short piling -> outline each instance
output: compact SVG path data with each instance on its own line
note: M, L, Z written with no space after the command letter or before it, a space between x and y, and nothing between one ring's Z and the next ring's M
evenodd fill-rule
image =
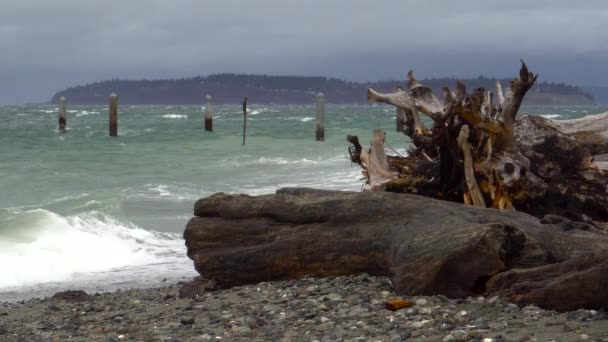
M324 128L325 120L325 98L322 92L316 95L316 141L325 141L325 132Z
M118 99L116 94L112 93L110 96L109 101L109 135L112 136L117 136L118 128Z
M206 99L205 117L204 120L205 131L211 132L213 131L212 112L212 99L211 95L206 95L205 99Z
M59 100L59 105L58 126L58 130L61 134L62 133L66 131L67 121L67 102L66 98L62 96Z

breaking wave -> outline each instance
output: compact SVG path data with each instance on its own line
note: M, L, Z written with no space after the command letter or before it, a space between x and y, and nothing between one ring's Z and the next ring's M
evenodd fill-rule
M0 279L0 288L6 288L53 282L67 281L79 274L99 272L130 266L147 265L157 263L165 263L172 258L183 258L183 241L175 234L154 232L143 229L132 224L126 224L99 212L92 212L71 216L63 216L44 209L36 209L22 212L15 212L0 218L0 226L2 230L0 237L0 268L2 272Z

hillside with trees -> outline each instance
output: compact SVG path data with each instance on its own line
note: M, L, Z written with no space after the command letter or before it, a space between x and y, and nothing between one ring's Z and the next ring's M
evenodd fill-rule
M367 88L373 88L385 92L392 91L398 86L404 87L404 81L355 82L323 77L250 75L233 74L217 74L204 77L198 77L179 79L151 80L124 80L116 79L72 87L56 93L51 100L55 104L61 96L66 96L71 104L105 104L108 100L108 95L113 92L119 95L120 104L146 104L150 105L189 104L202 104L205 94L212 94L215 103L220 104L240 103L246 95L251 102L273 104L306 104L313 103L316 92L324 92L329 103L367 103ZM531 89L526 98L526 104L559 105L581 105L594 104L594 97L578 87L559 83L540 82ZM482 76L476 78L463 80L469 89L480 88L493 89L496 79ZM441 94L441 88L445 86L455 87L456 79L452 78L423 79L422 82L434 90L437 94ZM510 80L500 80L504 87L509 84Z

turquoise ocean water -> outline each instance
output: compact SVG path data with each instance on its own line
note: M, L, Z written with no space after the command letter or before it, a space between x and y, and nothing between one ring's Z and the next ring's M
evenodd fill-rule
M68 133L57 134L57 107L52 105L0 107L0 301L47 295L66 288L82 288L90 292L160 285L165 277L172 281L196 276L191 262L186 256L181 234L197 199L218 192L258 194L271 193L280 187L302 186L342 190L357 190L361 189L360 170L348 161L346 134L357 134L364 145L370 141L372 128L385 127L388 143L399 153L405 153L408 141L404 135L395 132L395 111L393 107L382 105L327 105L326 142L314 141L314 106L258 106L251 104L249 110L247 145L242 147L242 113L239 105L214 107L214 133L203 132L203 108L195 106L121 106L119 117L119 137L113 138L107 136L107 106L70 106L68 114ZM557 119L566 119L606 112L608 108L585 106L572 107L527 107L522 112Z

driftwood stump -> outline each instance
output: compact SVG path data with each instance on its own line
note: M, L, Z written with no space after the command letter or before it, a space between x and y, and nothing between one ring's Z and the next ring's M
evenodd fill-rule
M539 117L517 117L519 108L527 91L534 85L537 76L523 63L518 77L514 79L504 95L501 84L497 83L495 93L479 88L469 94L464 84L457 83L455 91L445 88L443 101L416 80L412 71L408 73L408 91L399 90L391 94L381 94L369 88L369 100L391 104L406 112L405 134L411 138L412 145L406 157L394 156L387 157L389 168L397 176L382 179L382 183L371 179L370 175L387 172L384 163L366 164L363 156L369 151L360 146L350 149L351 160L362 166L368 190L410 193L482 207L519 210L541 217L551 213L560 215L604 229L608 229L608 173L601 170L604 165L595 161L593 154L608 153L608 114L578 119L555 122ZM419 113L428 116L434 124L430 129L424 125ZM352 143L359 140L349 136L348 141ZM370 151L379 147L372 144Z

